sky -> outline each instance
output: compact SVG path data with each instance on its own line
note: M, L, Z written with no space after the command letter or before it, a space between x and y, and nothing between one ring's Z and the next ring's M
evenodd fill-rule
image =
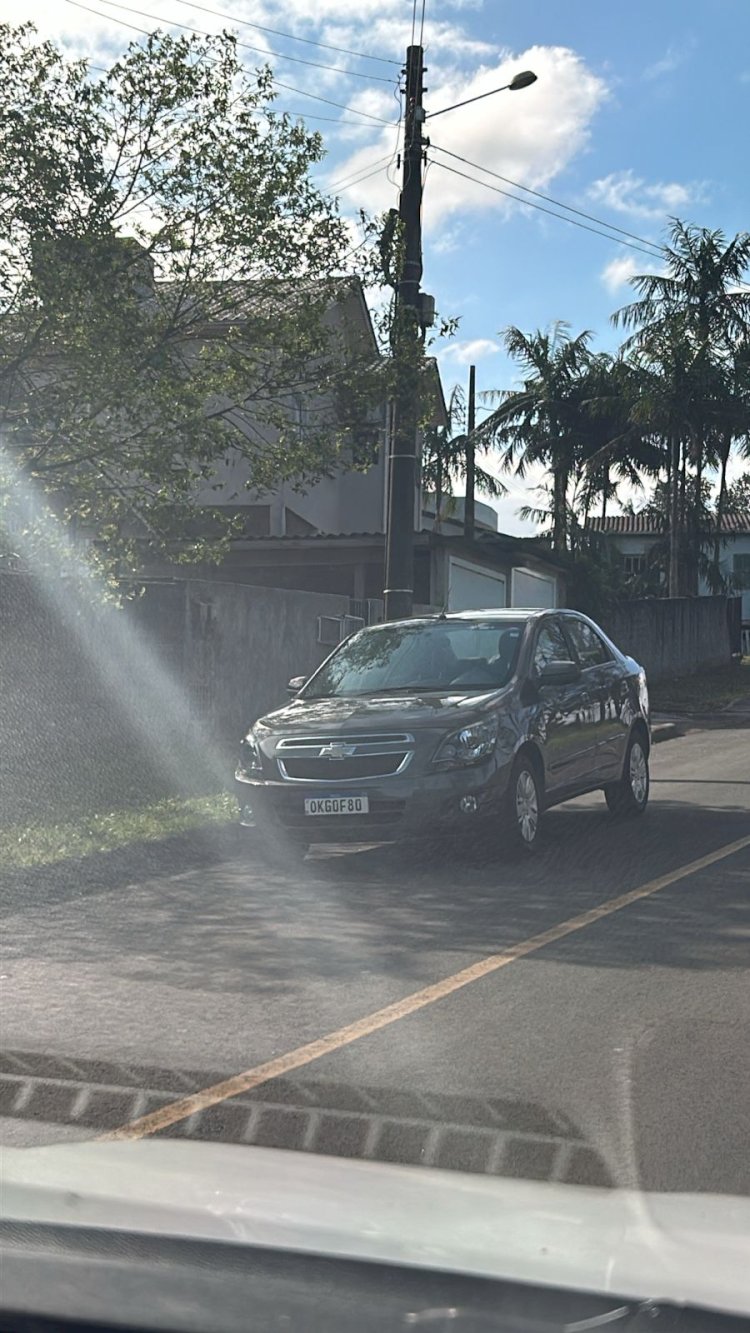
M425 48L428 155L424 194L424 289L434 295L441 316L459 318L457 335L436 347L447 397L475 363L479 393L513 386L519 374L503 350L503 329L513 324L529 333L559 320L593 332L595 348L614 349L619 339L610 314L630 299L629 276L658 267L658 244L672 215L733 234L750 226L747 128L750 121L750 0L629 0L628 5L591 0L427 0L395 0L126 0L25 0L23 14L73 55L85 54L96 64L111 62L138 33L127 27L235 31L249 66L269 61L278 80L296 89L278 87L277 108L301 113L323 136L328 154L317 175L340 196L342 212L380 211L398 204L398 83L406 46L421 36ZM504 477L509 493L496 504L502 531L533 531L516 513L536 480ZM538 75L536 84L519 92L504 91L431 120L429 114L507 83L514 73L530 68ZM516 187L525 186L591 216L574 220L609 232L605 238L518 201L554 207ZM0 0L1 20L19 22L17 0Z

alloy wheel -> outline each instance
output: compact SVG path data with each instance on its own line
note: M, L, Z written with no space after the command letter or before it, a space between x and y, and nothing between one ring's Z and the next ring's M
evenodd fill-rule
M629 764L629 779L631 791L634 799L638 806L644 805L648 791L648 769L645 754L639 741L635 741L631 748Z
M527 769L522 769L518 775L516 784L515 801L516 817L520 836L525 844L530 845L535 841L539 820L539 805L537 789L533 776Z

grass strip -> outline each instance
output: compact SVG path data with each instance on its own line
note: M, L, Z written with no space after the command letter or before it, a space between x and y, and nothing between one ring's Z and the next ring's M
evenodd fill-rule
M0 827L0 867L30 867L112 850L136 842L156 840L214 823L224 823L236 817L237 805L233 797L225 792L201 797L159 799L147 805L85 813L61 822L19 824Z

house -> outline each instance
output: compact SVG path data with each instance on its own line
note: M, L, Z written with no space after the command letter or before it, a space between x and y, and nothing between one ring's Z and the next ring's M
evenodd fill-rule
M565 569L537 538L522 539L495 532L482 532L469 542L461 534L450 535L424 528L414 533L415 586L414 600L416 612L516 606L552 607L565 604ZM385 535L382 530L368 533L324 533L283 536L247 536L234 540L223 564L209 573L212 580L323 593L336 593L350 598L350 615L369 624L382 619L385 564Z
M646 570L650 553L657 544L665 542L665 533L653 518L642 513L593 518L588 521L590 530L601 533L620 553L624 571L628 576L636 576ZM722 521L720 570L725 579L729 580L742 598L743 641L750 650L750 513L743 515L726 515ZM701 575L699 583L699 595L709 595L711 591L705 577Z
M288 481L271 490L260 491L250 488L251 472L241 450L231 451L202 497L207 504L241 521L241 533L233 538L221 567L210 570L210 578L245 584L344 595L350 599L352 616L367 623L382 618L388 493L388 464L392 419L391 405L384 401L373 413L373 458L365 471L343 466L314 484L301 486ZM514 539L498 533L496 513L488 504L475 503L475 539L468 543L463 536L463 497L444 497L438 522L434 496L422 490L418 440L414 499L415 603L420 608L470 609L475 607L554 606L565 602L564 568L549 555L542 541ZM361 284L356 279L340 283L328 316L350 345L368 349L374 359L381 355ZM426 381L430 425L447 426L448 415L437 362L428 361ZM302 427L308 415L331 409L322 394L312 400L303 396L292 406ZM240 432L258 432L249 415L236 414L232 423ZM167 573L165 565L150 564L149 574Z

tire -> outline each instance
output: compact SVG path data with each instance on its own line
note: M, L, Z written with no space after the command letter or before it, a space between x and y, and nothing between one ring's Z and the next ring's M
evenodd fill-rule
M604 790L606 802L611 813L617 817L633 817L643 814L648 804L650 784L648 749L641 734L637 731L630 739L625 758L622 777L619 782L606 786Z
M503 822L503 843L513 853L525 855L533 854L539 845L543 810L543 796L542 787L534 764L529 757L522 755L515 760L505 798L505 806Z

